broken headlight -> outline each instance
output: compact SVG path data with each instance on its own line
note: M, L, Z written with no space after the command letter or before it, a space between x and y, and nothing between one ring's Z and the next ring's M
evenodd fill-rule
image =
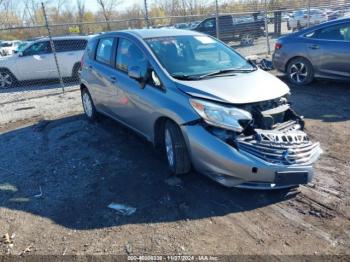
M252 115L248 112L244 110L233 107L230 107L210 102L196 99L190 99L190 104L195 110L203 119L207 123L211 125L241 133L245 129L240 125L239 121L245 120L252 121Z

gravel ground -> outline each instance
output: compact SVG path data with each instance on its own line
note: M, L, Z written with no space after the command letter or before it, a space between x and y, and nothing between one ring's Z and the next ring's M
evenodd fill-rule
M14 103L10 93L0 104L0 233L5 236L0 245L0 254L82 254L312 254L350 254L350 165L348 156L350 151L350 90L348 84L333 82L317 82L310 87L292 87L292 101L295 109L305 116L308 134L315 140L320 141L325 152L316 166L316 177L313 183L296 189L267 192L225 188L195 172L179 178L171 177L167 170L164 159L155 152L150 144L127 129L104 117L96 124L88 123L82 114L79 91L74 87L64 94L40 93L40 97L34 99L31 91L28 99ZM110 203L120 203L137 209L132 215L123 215L107 207ZM4 117L10 115L12 121Z

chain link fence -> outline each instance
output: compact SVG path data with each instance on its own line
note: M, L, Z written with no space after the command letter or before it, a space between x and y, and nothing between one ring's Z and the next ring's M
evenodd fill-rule
M120 14L114 17L105 17L104 21L90 18L91 12L83 15L79 11L76 16L68 15L62 22L57 22L51 9L42 4L36 7L35 19L26 20L10 19L1 22L0 31L0 118L4 121L11 121L11 115L1 109L2 104L12 103L44 94L54 94L78 88L80 63L81 58L90 36L104 32L127 29L148 28L174 28L198 31L216 37L225 42L244 56L270 56L274 49L275 42L279 37L316 24L343 17L350 17L350 0L307 0L303 1L295 0L282 1L274 0L242 0L238 1L220 0L211 0L205 3L201 0L163 1L170 2L168 6L158 7L156 1L147 0L140 0L139 9L132 14Z

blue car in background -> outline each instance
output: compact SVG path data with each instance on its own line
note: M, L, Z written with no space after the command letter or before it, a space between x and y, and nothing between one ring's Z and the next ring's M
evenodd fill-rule
M275 45L275 51L273 55L273 62L276 69L285 73L292 84L299 85L306 85L313 81L314 78L324 78L346 80L350 80L350 18L345 18L328 22L279 38Z

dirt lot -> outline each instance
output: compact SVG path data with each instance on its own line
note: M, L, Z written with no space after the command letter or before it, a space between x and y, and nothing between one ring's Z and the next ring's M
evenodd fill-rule
M72 86L65 95L57 95L52 89L49 95L43 94L38 98L31 97L18 103L12 102L20 90L1 94L0 109L1 124L0 137L0 235L9 234L9 241L3 240L0 246L0 253L19 254L26 250L28 254L233 254L350 254L350 102L350 84L331 82L316 82L312 87L304 88L292 87L292 101L296 110L305 116L308 130L312 138L321 142L325 153L315 167L317 175L313 184L292 190L266 192L224 188L195 172L176 180L169 175L164 161L153 149L151 145L127 129L104 117L96 124L89 124L82 115L79 92ZM124 216L107 207L111 202L123 204L136 208L136 212L128 216Z

